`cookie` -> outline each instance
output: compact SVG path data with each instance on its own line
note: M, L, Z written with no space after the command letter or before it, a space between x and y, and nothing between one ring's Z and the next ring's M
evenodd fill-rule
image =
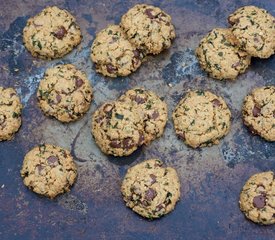
M176 204L180 197L180 182L176 170L170 167L164 167L162 162L157 159L150 159L152 160L147 160L128 169L128 170L122 183L121 190L124 200L127 206L140 215L144 217L149 219L158 218L169 213L174 209Z
M128 104L133 104L136 112L138 112L144 124L144 144L148 144L155 139L159 137L163 134L165 127L168 118L167 107L166 103L159 98L154 92L140 88L135 88L130 90L129 90L119 98L119 101L125 101L130 103Z
M182 140L188 145L194 148L208 146L215 144L219 144L219 140L226 135L229 131L230 127L230 123L231 113L227 105L222 97L214 95L212 92L206 91L196 90L198 91L189 91L186 95L178 104L175 109L173 113L174 128L178 137Z
M256 88L245 98L242 111L243 119L245 125L248 126L252 133L257 134L264 138L265 140L270 141L275 141L275 86L266 86L264 87Z
M71 64L67 64L65 65L58 65L52 68L47 69L45 73L44 77L40 82L37 94L38 102L39 106L47 116L52 116L62 122L68 122L75 121L83 116L89 109L92 98L92 88L89 81L84 73L79 70L77 70L75 66Z
M55 6L44 8L39 14L29 19L23 31L23 41L26 47L34 57L38 57L44 59L52 59L59 58L63 56L72 51L72 49L80 43L82 38L81 32L79 27L76 22L76 20L68 11L60 9Z
M132 8L125 14L122 16L120 25L125 32L129 40L139 49L143 50L147 54L157 54L164 50L170 48L172 40L176 37L174 26L171 21L171 17L166 13L159 8L150 5L142 4L138 4Z
M18 96L17 95L15 90L11 88L6 88L0 87L0 141L9 140L11 140L16 132L18 131L21 125L21 117L22 105Z
M58 195L69 191L69 189L75 181L77 176L77 168L69 151L56 146L45 144L47 145L41 145L34 148L26 154L21 171L21 175L23 179L24 184L30 189L36 193L43 195L50 198L54 198Z
M126 102L116 101L110 102L104 104L95 111L92 118L92 133L97 144L100 148L105 154L110 154L116 156L127 156L134 152L136 149L144 143L143 122L138 113L134 111L133 106Z
M96 67L96 71L106 76L113 77L126 76L137 70L141 63L143 58L143 54L134 47L127 39L125 34L122 30L118 25L111 25L98 33L92 45L91 50L91 60L95 63Z
M267 58L274 54L275 50L275 18L264 9L259 8L255 6L246 6L236 10L235 12L228 17L228 21L232 26L232 32L237 39L241 48L245 51L250 55L254 57Z
M202 39L196 51L196 55L199 61L201 68L207 72L210 76L216 79L222 80L223 79L235 79L238 75L242 73L246 70L250 63L251 57L245 52L239 49L237 45L237 41L230 29L215 28Z
M273 171L264 172L255 174L256 175L251 176L245 184L241 192L240 196L240 200L239 202L241 211L245 214L246 217L256 223L267 225L275 223L275 177Z

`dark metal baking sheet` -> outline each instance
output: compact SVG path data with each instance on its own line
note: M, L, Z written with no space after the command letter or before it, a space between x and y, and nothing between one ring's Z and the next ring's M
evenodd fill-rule
M243 99L253 87L271 84L275 85L275 56L265 60L253 59L248 71L235 81L216 81L207 77L200 69L194 55L194 50L202 36L215 27L227 27L227 15L240 6L252 4L265 8L275 15L275 0L194 0L144 1L159 6L170 14L176 27L177 37L170 49L154 57L150 57L137 72L125 78L110 80L95 73L94 67L89 58L91 44L97 31L112 23L118 23L122 14L129 8L141 1L118 1L63 0L47 1L15 0L11 1L0 0L0 85L16 87L24 104L23 117L23 125L13 141L0 143L0 239L165 239L275 239L274 226L262 227L246 220L238 207L239 192L247 178L255 172L275 169L275 145L249 133L242 123L240 111ZM169 119L164 136L126 158L105 157L99 150L92 139L90 132L90 116L95 109L105 101L115 99L124 91L135 86L142 86L155 91L169 104ZM177 205L175 211L159 220L147 221L126 208L120 194L120 183L128 166L153 157L158 157L178 170L182 185L181 201ZM210 90L224 97L228 103L232 112L232 130L217 146L194 150L185 146L175 137L171 120L171 113L177 102L188 88L200 88ZM38 108L35 95L39 80L47 68L58 63L73 63L86 72L94 87L94 98L90 111L78 123L62 124L53 119L45 117ZM28 18L36 14L47 5L56 5L69 10L75 15L83 32L84 38L80 46L64 58L52 61L35 60L22 45L22 30ZM71 150L79 167L78 179L71 192L52 200L36 195L24 187L19 173L24 155L33 147L42 142L57 144Z

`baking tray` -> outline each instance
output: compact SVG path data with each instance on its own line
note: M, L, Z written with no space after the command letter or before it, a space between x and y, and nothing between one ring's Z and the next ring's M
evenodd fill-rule
M13 140L0 143L0 239L175 239L275 239L274 226L259 226L245 219L238 206L239 192L249 176L257 172L275 169L275 143L267 142L257 136L252 136L241 120L241 105L246 94L254 87L271 84L275 85L275 56L265 60L253 59L248 71L235 81L217 81L210 78L200 69L193 51L201 38L214 27L226 27L228 15L240 6L252 4L265 8L275 15L275 1L267 0L195 0L143 1L149 4L159 6L172 16L176 29L177 37L170 49L154 57L150 56L140 69L128 77L111 80L95 73L95 69L89 58L91 45L96 33L109 24L119 22L122 14L140 1L118 1L62 0L50 1L12 0L14 1L1 0L0 19L0 84L6 87L11 86L16 88L24 105L22 127ZM91 115L99 105L106 101L116 99L122 92L136 86L141 86L153 90L165 100L169 107L169 118L164 135L149 146L141 148L129 157L117 158L103 155L95 144L90 133L90 123ZM167 164L177 169L181 180L181 199L172 213L158 220L148 221L126 208L120 193L120 183L127 169L132 165L150 158L160 158ZM188 88L210 90L224 97L232 112L232 127L230 132L217 146L193 150L182 143L174 133L171 117L172 110ZM37 106L36 89L45 69L59 63L73 63L87 74L94 88L94 98L89 112L80 120L74 123L64 124L44 116ZM27 52L22 43L22 30L28 18L39 12L47 5L55 5L67 9L75 15L83 33L84 38L80 46L64 58L52 61L36 60ZM52 200L37 195L28 190L23 184L19 173L24 155L33 147L42 142L54 144L70 149L78 165L78 180L70 192Z

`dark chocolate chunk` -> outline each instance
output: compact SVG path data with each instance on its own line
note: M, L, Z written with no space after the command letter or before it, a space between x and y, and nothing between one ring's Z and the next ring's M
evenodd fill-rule
M157 193L154 189L150 188L145 192L145 200L150 201L152 201L157 195Z
M39 174L41 174L41 173L44 168L43 166L39 164L39 165L36 166L37 169Z
M261 109L256 106L255 105L252 111L254 117L257 117L261 115Z
M77 88L80 88L84 83L84 81L80 78L77 77L75 81L75 84Z
M120 141L118 140L112 140L110 143L110 147L115 148L121 148L122 146L120 145L122 145Z
M56 165L54 164L58 163L59 158L56 156L51 156L47 158L47 161L49 165Z
M237 67L241 65L241 62L239 61L237 62L233 64L232 63L232 68L236 69Z
M139 146L143 144L144 142L144 136L143 132L140 132L138 144Z
M146 8L145 13L150 19L154 19L156 17L152 14L153 10L154 9L149 9L151 8L147 9Z
M151 119L156 120L159 116L159 112L158 111L154 111L150 117Z
M57 103L60 103L62 99L61 95L57 94L59 95L56 95L56 99Z
M133 96L129 97L136 102L138 104L142 104L146 102L146 98L141 97L138 95Z
M131 149L134 145L132 141L132 138L130 137L126 138L123 140L123 149Z
M253 206L259 209L263 208L266 204L266 196L262 194L262 195L255 196L253 199Z
M151 180L151 185L155 183L156 182L156 178L158 178L153 174L148 175L150 176Z
M117 70L117 68L113 66L113 65L109 63L109 64L106 65L106 66L108 73L110 73L111 74L116 72Z
M213 105L213 107L218 107L222 106L221 102L217 99L215 99L211 101Z
M156 206L156 212L157 212L164 208L165 207L164 204L160 204Z
M275 119L275 109L273 112L273 116Z
M59 39L62 40L67 33L67 31L64 26L60 26L54 33L54 36Z

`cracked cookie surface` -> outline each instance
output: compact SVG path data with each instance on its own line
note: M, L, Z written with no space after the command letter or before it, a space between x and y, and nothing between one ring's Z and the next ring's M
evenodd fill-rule
M170 47L172 41L176 36L174 27L171 21L171 17L166 13L159 8L150 5L142 4L138 4L132 8L125 14L122 16L120 25L125 32L130 42L132 42L138 49L142 50L147 54L157 54L166 49Z
M154 92L140 88L135 88L129 90L122 95L118 100L130 102L128 103L135 105L133 106L139 114L144 123L144 144L148 144L155 139L159 137L163 134L168 117L167 108L166 103L159 98Z
M54 117L60 121L64 122L68 122L75 121L84 115L89 109L92 98L92 88L89 81L84 73L79 70L77 70L75 66L71 64L67 64L65 65L58 65L52 68L47 69L45 73L44 77L40 82L37 94L38 99L38 103L40 107L46 115Z
M250 177L243 187L242 192L241 190L240 198L239 202L241 211L245 214L246 217L256 223L263 224L267 225L275 223L275 183L274 174L272 171L266 172L258 173Z
M105 154L110 154L116 156L127 156L134 152L136 149L144 143L143 123L141 118L139 114L134 110L132 105L126 102L118 101L112 101L104 104L95 111L92 118L92 133L94 137L97 144L100 148Z
M245 52L241 50L237 45L237 41L230 29L215 28L202 39L196 51L196 55L199 61L201 68L205 70L212 77L220 80L223 79L234 79L241 73L245 72L250 63L251 57Z
M174 126L177 136L182 140L188 145L194 148L208 146L215 144L219 144L219 140L226 135L229 131L230 127L230 123L231 113L227 105L222 97L214 95L212 92L206 91L196 90L198 91L189 91L186 95L178 104L173 112L173 116Z
M17 95L15 90L11 88L6 88L0 87L0 141L9 140L11 140L16 132L18 131L21 125L21 117L22 105L18 96Z
M158 218L170 212L174 209L176 204L180 197L180 182L176 170L170 167L164 167L162 161L155 159L151 159L138 164L128 169L126 174L122 183L121 190L124 200L127 206L140 215L146 218Z
M228 17L228 21L232 26L232 32L236 37L239 43L240 47L244 50L250 55L255 57L266 58L270 57L274 53L275 49L275 18L264 9L259 8L255 6L246 6L238 9Z
M55 6L44 8L39 14L29 19L23 31L23 41L26 47L31 53L34 57L38 57L44 59L52 59L61 57L65 55L70 52L76 46L81 42L82 37L80 29L76 22L76 20L68 11L60 9Z
M127 39L125 34L122 30L118 25L111 25L98 33L92 45L91 50L91 57L92 61L96 64L96 71L103 74L104 76L115 77L122 76L126 76L137 70L140 65L142 64L143 54L134 47Z
M21 175L23 179L24 184L30 189L36 193L43 195L50 198L54 198L59 194L64 193L68 191L75 181L77 176L77 168L69 151L68 151L57 146L47 144L45 145L41 145L34 148L26 154L21 171Z
M275 141L275 86L263 86L265 87L256 88L245 98L242 111L244 124L247 125L252 133L259 135L268 141Z

